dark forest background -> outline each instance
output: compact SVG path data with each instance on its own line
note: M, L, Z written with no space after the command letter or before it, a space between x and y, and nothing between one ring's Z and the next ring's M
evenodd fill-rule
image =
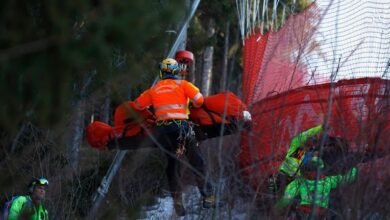
M11 196L25 193L31 177L47 177L50 182L47 205L52 219L77 219L86 217L92 205L92 199L116 152L97 151L89 147L85 140L85 127L93 119L112 123L112 115L116 106L125 101L133 99L152 84L158 73L158 63L167 55L188 12L191 1L169 0L125 1L120 0L58 1L34 0L3 0L0 4L0 79L0 178L0 205L4 204ZM202 1L189 25L183 47L194 53L195 62L187 79L195 83L208 96L227 89L241 96L242 44L238 26L235 1ZM101 219L114 219L120 216L132 219L141 216L141 206L153 204L157 195L162 195L167 188L164 168L166 163L162 153L155 149L141 149L128 153L111 187L100 213ZM227 182L230 192L227 202L233 202L236 194L244 195L250 187L244 184L237 172L236 156L239 149L239 136L233 135L225 139L224 152L218 152L216 147L220 140L210 140L203 143L201 147L211 173L218 173L223 165L226 173L231 175ZM310 1L297 1L294 10L288 10L287 15L304 9ZM223 157L224 165L217 164L215 157ZM289 9L295 1L283 1ZM185 183L190 185L192 177L188 177ZM206 86L209 79L211 86Z
M23 194L31 178L45 176L50 182L48 201L50 216L54 219L72 219L85 217L91 207L92 196L98 187L110 164L115 152L99 152L90 148L85 141L85 127L93 118L111 123L113 112L116 106L125 101L133 99L152 84L158 73L158 64L168 53L185 18L188 14L190 1L169 0L125 1L114 0L110 1L47 1L43 0L23 1L6 0L0 3L0 30L0 95L2 103L0 110L0 203L4 204L12 195ZM221 71L223 56L227 56L230 62L225 72L229 72L228 88L238 94L240 87L240 51L241 43L238 35L234 1L213 2L203 1L200 5L187 30L186 49L192 51L196 57L190 80L200 86L203 68L202 62L206 46L215 47L212 57L212 72L217 76L213 85L209 90L211 94L218 92L221 86L218 75ZM149 201L165 187L164 160L161 154L153 149L145 149L129 153L112 186L102 216L116 216L120 214L128 216L139 216L139 208ZM226 31L230 33L230 40L225 44Z

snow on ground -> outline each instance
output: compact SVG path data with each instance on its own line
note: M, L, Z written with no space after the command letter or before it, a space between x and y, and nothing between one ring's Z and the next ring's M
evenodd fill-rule
M162 197L158 198L156 204L152 206L144 207L143 210L143 217L138 220L150 220L173 219L185 220L202 219L228 219L239 220L247 218L245 207L247 206L243 202L238 199L234 205L234 208L230 211L228 206L223 204L218 208L204 209L201 205L201 196L199 192L196 187L190 185L185 192L183 198L183 202L186 209L186 216L180 217L176 216L175 211L173 207L173 200L170 196Z

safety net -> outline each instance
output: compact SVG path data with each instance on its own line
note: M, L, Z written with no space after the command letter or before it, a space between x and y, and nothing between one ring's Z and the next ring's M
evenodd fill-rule
M242 148L240 159L241 166L246 174L254 179L259 176L258 182L275 172L284 158L292 137L307 129L328 121L331 129L330 134L337 137L342 137L350 141L353 151L362 151L373 150L378 152L389 153L389 147L385 145L390 141L390 115L389 111L390 99L390 75L388 71L390 63L390 1L373 0L371 1L316 1L300 13L290 15L279 30L266 31L257 23L253 24L258 18L253 19L249 17L257 14L252 11L238 10L243 37L243 76L242 89L243 99L252 113L253 122L252 131L242 134ZM238 9L246 8L238 5ZM249 10L254 6L248 5Z

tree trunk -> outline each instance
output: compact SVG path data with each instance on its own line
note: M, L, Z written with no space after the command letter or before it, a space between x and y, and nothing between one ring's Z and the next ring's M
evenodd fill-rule
M71 118L72 122L72 131L70 139L71 139L69 149L69 162L71 167L73 171L77 171L79 167L79 161L80 147L82 143L83 139L85 126L84 127L85 115L85 107L86 103L85 101L85 97L87 93L87 89L92 80L92 78L96 75L96 71L94 71L88 75L81 88L80 87L79 97L75 104L74 109L75 115Z
M184 28L183 36L182 40L179 45L177 49L177 51L182 50L186 50L187 39L188 33L188 24L184 24L186 25ZM190 80L194 79L194 76L189 71L187 75L183 75L183 79L185 79L191 82L193 82ZM184 16L187 17L191 7L191 3L190 0L186 0L185 2L187 14ZM194 68L189 68L192 66L187 66L187 70L193 69Z
M194 78L193 80L194 84L198 86L202 93L202 83L203 59L203 53L197 53L199 54L194 54L195 60L193 64L194 68Z
M212 73L212 69L213 61L212 63L214 49L213 46L209 46L205 48L205 50L203 58L202 85L202 93L204 96L208 96L210 95L211 85Z
M195 69L197 65L196 62L195 56L194 55L194 59L191 65L192 66L187 67L189 68L189 73L188 80L194 84L196 85L196 73Z
M111 93L109 88L107 88L106 95L106 96L104 100L103 106L102 106L100 115L101 117L101 121L102 121L108 124L110 123L111 113L111 106L110 108L111 102L110 93Z
M234 85L232 85L231 80L228 79L231 79L235 70L235 65L237 57L237 52L236 52L234 53L233 53L231 58L227 77L228 78L227 87L229 89L234 92L236 93L240 98L242 93L241 88L241 83L234 83ZM237 30L235 33L233 44L240 44L240 34ZM240 80L236 80L233 82L242 82L240 78ZM239 75L241 78L242 74L239 74Z
M203 61L202 82L202 87L201 91L204 96L208 96L210 95L211 87L212 76L213 60L214 48L211 44L205 48L205 50L203 56ZM210 19L208 26L208 38L212 38L215 32L215 24L213 19Z
M75 172L78 170L79 166L79 155L80 147L82 142L84 127L84 109L85 103L83 100L79 100L81 101L78 101L75 107L75 117L73 118L72 141L71 139L70 151L69 160L71 167Z
M181 50L185 50L186 48L187 38L188 28L188 24L184 24L187 25L184 28L183 36L182 40L179 45L177 49L178 51ZM186 17L187 17L190 10L191 4L190 0L185 0L186 12L187 12L185 16ZM181 23L180 25L182 25Z
M220 86L220 90L222 91L226 91L227 81L227 76L228 62L229 48L230 26L230 22L228 21L227 20L226 25L225 35L224 44L223 58L222 71L222 78Z

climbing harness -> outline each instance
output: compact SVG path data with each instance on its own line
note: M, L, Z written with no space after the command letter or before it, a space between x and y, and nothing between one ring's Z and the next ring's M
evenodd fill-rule
M190 142L195 141L195 134L192 123L188 121L186 121L179 125L179 135L177 139L178 143L178 147L176 150L176 156L179 157L183 156L185 153L187 144Z

